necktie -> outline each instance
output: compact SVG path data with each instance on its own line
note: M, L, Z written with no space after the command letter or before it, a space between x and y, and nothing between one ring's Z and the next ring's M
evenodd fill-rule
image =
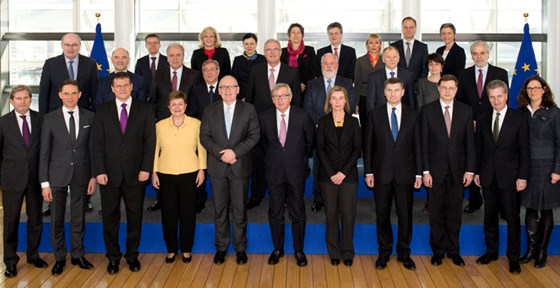
M210 102L209 102L210 104L213 103L214 99L214 95L215 95L213 88L214 90L214 86L209 86L210 89L209 94L209 98Z
M497 143L499 135L499 120L500 114L501 113L497 112L493 127L493 136L495 143Z
M451 127L451 118L449 110L450 106L445 106L445 110L444 117L447 130L448 134L448 137L450 137Z
M69 79L74 80L75 80L74 69L73 65L74 61L72 60L70 60L69 63L68 71L69 75Z
M339 56L338 49L339 48L334 48L334 55L338 61Z
M409 67L409 63L411 56L411 51L410 44L411 44L410 42L406 42L407 47L405 55L406 65L408 67Z
M395 76L395 72L391 72L389 73L391 77L389 78L394 78Z
M398 121L397 116L395 112L396 111L396 107L394 107L392 108L391 119L391 129L394 142L396 142L398 134Z
M156 67L155 63L156 59L156 57L151 57L152 62L151 63L150 68L152 76L152 79L156 78L155 77Z
M332 84L331 86L332 80L330 79L328 80L327 81L327 91L326 89L327 95L328 93L332 88Z
M478 69L479 73L477 81L477 89L479 97L480 98L482 94L483 88L483 71L482 69Z
M177 72L175 71L174 70L171 84L172 87L171 88L172 91L177 91L177 83L178 81L177 76Z
M281 118L280 129L279 138L280 144L284 147L286 139L287 130L285 118L285 114L281 114L282 120Z
M268 79L270 91L271 90L274 88L275 82L275 73L274 75L275 69L273 68L271 69L270 70L270 75Z
M225 118L226 129L228 140L230 136L231 126L231 121L232 123L231 116L231 106L227 106L225 116Z
M28 123L26 119L26 115L22 115L19 117L21 117L23 121L22 128L22 134L24 142L27 147L29 147L30 139L30 132Z
M69 124L69 131L72 144L74 144L76 140L76 134L75 119L73 115L74 111L68 111L69 115L70 113Z
M122 107L120 115L120 122L121 130L124 136L126 130L128 114L126 109L127 105L128 104L125 103L121 104L121 108Z

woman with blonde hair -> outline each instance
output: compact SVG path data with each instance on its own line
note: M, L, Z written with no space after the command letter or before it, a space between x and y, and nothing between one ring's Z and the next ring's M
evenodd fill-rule
M225 48L221 47L222 45L219 35L215 28L209 26L203 29L199 34L200 48L196 50L194 50L191 59L191 68L195 70L201 71L203 62L210 59L218 61L220 70L219 79L226 75L231 75L231 65L229 53Z

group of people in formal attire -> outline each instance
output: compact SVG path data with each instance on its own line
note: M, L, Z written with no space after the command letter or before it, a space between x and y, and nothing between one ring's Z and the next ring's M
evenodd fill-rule
M180 252L183 263L191 262L197 215L206 205L206 172L212 188L216 252L212 262L224 264L231 243L239 266L247 263L247 213L269 193L268 218L274 247L267 264L276 265L284 255L286 208L291 222L294 255L298 266L308 265L304 249L306 218L304 193L309 172L308 158L313 158L313 212L324 208L326 223L326 245L332 265L352 266L355 253L353 242L357 210L358 158L363 157L365 184L374 190L378 248L377 269L385 269L394 249L390 216L394 201L398 218L397 259L407 269L416 269L411 253L413 192L423 185L429 191L425 209L429 214L432 265L441 265L445 255L457 266L465 266L458 244L463 212L472 214L484 204L484 228L487 251L476 262L483 265L498 259L499 213L507 220L507 253L510 273L521 273L520 263L532 261L537 268L546 266L547 249L553 227L552 209L560 207L558 188L560 177L560 113L549 85L539 75L527 79L519 95L509 95L507 71L489 64L489 45L477 40L469 47L474 65L465 69L465 50L456 44L454 24L443 23L439 32L445 45L430 55L426 44L415 39L416 22L411 16L402 20L402 39L383 49L381 36L372 33L366 40L367 53L357 59L354 48L342 44L343 28L337 21L327 26L330 45L317 50L304 44L304 27L297 22L288 27L289 42L284 49L275 38L264 42L264 55L256 53L257 35L248 32L242 39L245 52L231 62L215 28L207 27L199 34L200 48L192 52L191 69L184 66L185 49L178 43L169 44L165 56L160 53L160 38L152 33L144 39L149 54L137 60L135 73L128 71L129 55L124 48L116 48L110 57L116 71L98 80L96 61L79 54L81 39L74 33L65 34L61 41L62 55L46 60L41 77L38 112L31 110L31 90L25 85L14 86L9 97L14 110L0 118L0 168L4 213L4 260L6 277L17 276L17 238L21 207L25 197L27 218L27 262L41 268L49 266L37 253L42 227L41 215L42 199L50 203L52 249L56 260L51 273L56 276L64 272L67 251L64 224L68 195L70 200L71 264L87 270L94 267L84 256L84 231L88 197L99 187L108 274L117 274L123 255L131 272L140 271L139 252L145 188L149 180L158 192L158 200L148 210L161 210L162 229L167 250L166 263L173 263ZM526 207L527 252L520 258L520 206ZM128 223L124 255L118 242L122 199ZM508 97L518 97L519 111L507 107ZM464 188L469 188L470 203L462 210Z

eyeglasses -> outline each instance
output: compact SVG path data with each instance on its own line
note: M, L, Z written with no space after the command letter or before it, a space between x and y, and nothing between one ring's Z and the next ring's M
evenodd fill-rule
M201 70L203 71L201 72L209 72L216 71L219 69L215 68L205 68Z
M66 48L76 48L80 46L80 45L75 43L73 44L65 43L61 44Z
M113 86L114 88L118 90L122 89L126 89L130 88L131 85L129 84L126 84L122 85L117 85Z
M282 50L279 48L269 48L264 50L266 54L267 53L275 52L279 52Z
M282 94L280 95L272 95L272 98L275 99L285 99L289 97L291 97L291 95L289 94Z
M527 92L538 91L539 91L544 88L542 87L526 87Z
M234 89L238 87L238 85L223 85L219 86L219 89L224 90L229 90Z

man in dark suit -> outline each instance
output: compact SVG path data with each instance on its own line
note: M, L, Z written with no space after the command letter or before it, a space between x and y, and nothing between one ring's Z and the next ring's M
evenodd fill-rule
M2 187L3 225L3 260L6 267L4 275L9 278L15 277L17 273L17 264L20 258L17 254L19 222L23 201L25 197L27 219L27 262L38 268L45 268L49 265L40 257L37 250L40 243L42 228L41 210L42 200L38 175L40 138L43 116L39 113L30 109L32 98L31 90L28 86L16 85L10 93L10 103L15 109L0 118L0 183Z
M318 49L317 54L317 58L319 61L317 62L318 68L315 70L319 71L321 66L321 58L324 54L328 53L332 53L338 60L339 65L338 74L339 75L354 81L354 75L356 59L356 53L354 48L344 45L341 42L343 34L343 29L341 24L337 22L333 22L328 25L327 29L330 45L322 48Z
M377 269L384 269L389 261L393 244L393 236L390 217L392 203L394 198L398 219L398 235L397 248L398 260L407 269L412 270L416 268L414 261L410 258L410 243L412 239L412 223L413 189L419 189L422 183L421 172L420 137L417 125L417 112L409 107L402 105L402 98L405 94L403 81L398 78L390 78L385 81L385 96L388 102L368 112L368 121L365 135L366 139L364 150L364 166L367 186L374 189L377 225L377 234L379 254L375 265Z
M405 17L402 21L402 29L403 39L391 43L391 46L397 47L400 55L400 60L398 66L409 70L413 72L412 79L414 84L421 78L427 77L428 73L426 62L428 54L428 49L427 44L424 43L413 38L415 37L417 24L415 19L411 17Z
M67 79L61 84L59 96L63 103L62 107L45 115L42 128L39 174L44 201L51 202L51 243L56 262L52 270L52 276L60 275L65 267L67 250L65 240L65 214L67 198L70 194L70 220L72 265L78 265L83 269L92 269L93 265L84 257L85 216L86 196L93 194L96 188L96 180L92 176L90 156L90 137L94 116L93 112L78 107L78 101L82 95L79 89L79 84L76 80Z
M253 169L252 156L252 149L258 142L260 137L258 117L253 105L237 100L239 89L238 83L233 76L224 76L219 83L219 89L222 100L211 104L206 107L200 130L200 141L208 153L207 167L213 189L215 221L215 244L217 251L213 260L216 265L224 263L230 240L230 223L229 214L231 201L232 215L232 245L236 252L236 264L244 264L248 261L246 252L247 244L247 211L246 207L249 179Z
M97 86L97 92L93 104L93 111L102 104L108 102L113 101L115 97L111 89L111 85L116 72L127 72L131 77L133 86L132 96L133 98L145 101L147 100L150 87L144 77L128 71L128 67L130 60L128 51L123 48L116 48L111 55L111 61L115 69L115 71L100 79Z
M292 93L288 84L281 83L275 85L271 92L275 107L270 108L259 115L261 126L261 145L265 155L265 167L266 181L269 189L270 197L268 215L274 248L268 260L268 264L275 265L284 254L285 223L284 212L287 204L292 225L293 246L297 265L301 267L307 265L307 259L303 251L306 220L304 197L305 182L309 173L308 158L313 149L315 129L306 111L299 107L290 104Z
M118 272L120 259L122 255L118 239L120 219L120 204L122 198L126 207L127 227L126 251L124 255L131 271L135 272L140 270L140 263L138 259L142 222L142 213L145 187L153 168L156 138L154 113L149 104L132 98L132 83L128 73L120 72L115 74L112 86L116 99L98 107L92 133L93 157L93 169L100 187L102 208L103 234L109 263L107 269L108 274L114 274Z
M145 46L148 51L148 55L146 55L138 59L136 63L134 73L143 77L144 77L146 82L146 86L150 89L152 82L155 77L156 71L162 69L169 67L168 61L167 57L159 52L161 45L160 40L158 35L152 33L145 36Z
M338 67L338 63L336 57L330 52L323 55L321 61L321 66L322 76L309 81L304 98L304 108L308 113L313 121L314 127L317 127L319 121L325 114L325 104L328 92L334 86L340 86L345 88L348 94L350 113L354 113L356 105L356 97L352 81L342 76L337 75ZM317 181L318 177L319 159L315 152L313 155L313 188L314 202L311 207L311 211L320 211L323 206L323 202L319 186Z
M368 89L366 105L368 111L387 102L384 92L384 84L387 79L395 77L401 79L403 82L405 95L403 96L402 103L406 106L413 108L415 108L415 94L413 89L414 85L412 73L407 69L398 66L400 56L396 48L392 46L384 48L382 58L385 65L383 69L376 70L368 76Z
M441 265L445 253L458 266L464 266L464 261L459 253L459 236L462 219L461 207L464 187L468 186L472 181L476 164L476 152L474 134L472 109L467 105L454 99L457 92L457 79L449 74L441 77L438 86L440 100L423 106L420 115L421 147L422 154L423 182L427 188L431 188L429 200L430 244L434 254L431 260L432 265Z
M488 62L489 56L489 47L487 43L483 41L476 41L469 47L474 65L464 70L459 77L459 90L457 96L458 100L471 106L473 111L473 116L475 131L477 126L476 123L481 115L487 113L491 113L492 108L489 101L487 92L484 88L491 80L500 80L508 84L508 75L506 70L489 64ZM474 184L469 186L469 203L463 210L465 214L470 214L481 208L483 201L482 196L480 192L480 188Z
M293 95L292 105L301 107L303 103L300 92L301 86L300 84L298 70L281 63L280 59L281 55L280 43L274 39L268 39L264 45L264 53L267 63L261 63L253 66L249 79L248 90L245 101L254 105L257 112L259 114L274 106L270 92L274 85L280 83L284 83L289 85ZM266 187L264 169L264 156L261 148L254 150L254 172L251 183L251 196L246 209L251 209L259 205L264 197L267 189Z
M488 98L493 109L491 113L482 115L477 123L478 130L476 134L477 152L477 174L473 177L476 185L484 187L484 229L487 252L475 261L480 264L486 264L498 259L499 229L499 209L501 205L507 223L508 231L507 249L506 253L509 261L509 271L514 274L520 273L521 269L519 264L520 250L520 206L519 193L525 189L529 173L529 128L527 118L522 112L514 110L508 108L508 87L506 83L500 80L492 80L486 87Z

